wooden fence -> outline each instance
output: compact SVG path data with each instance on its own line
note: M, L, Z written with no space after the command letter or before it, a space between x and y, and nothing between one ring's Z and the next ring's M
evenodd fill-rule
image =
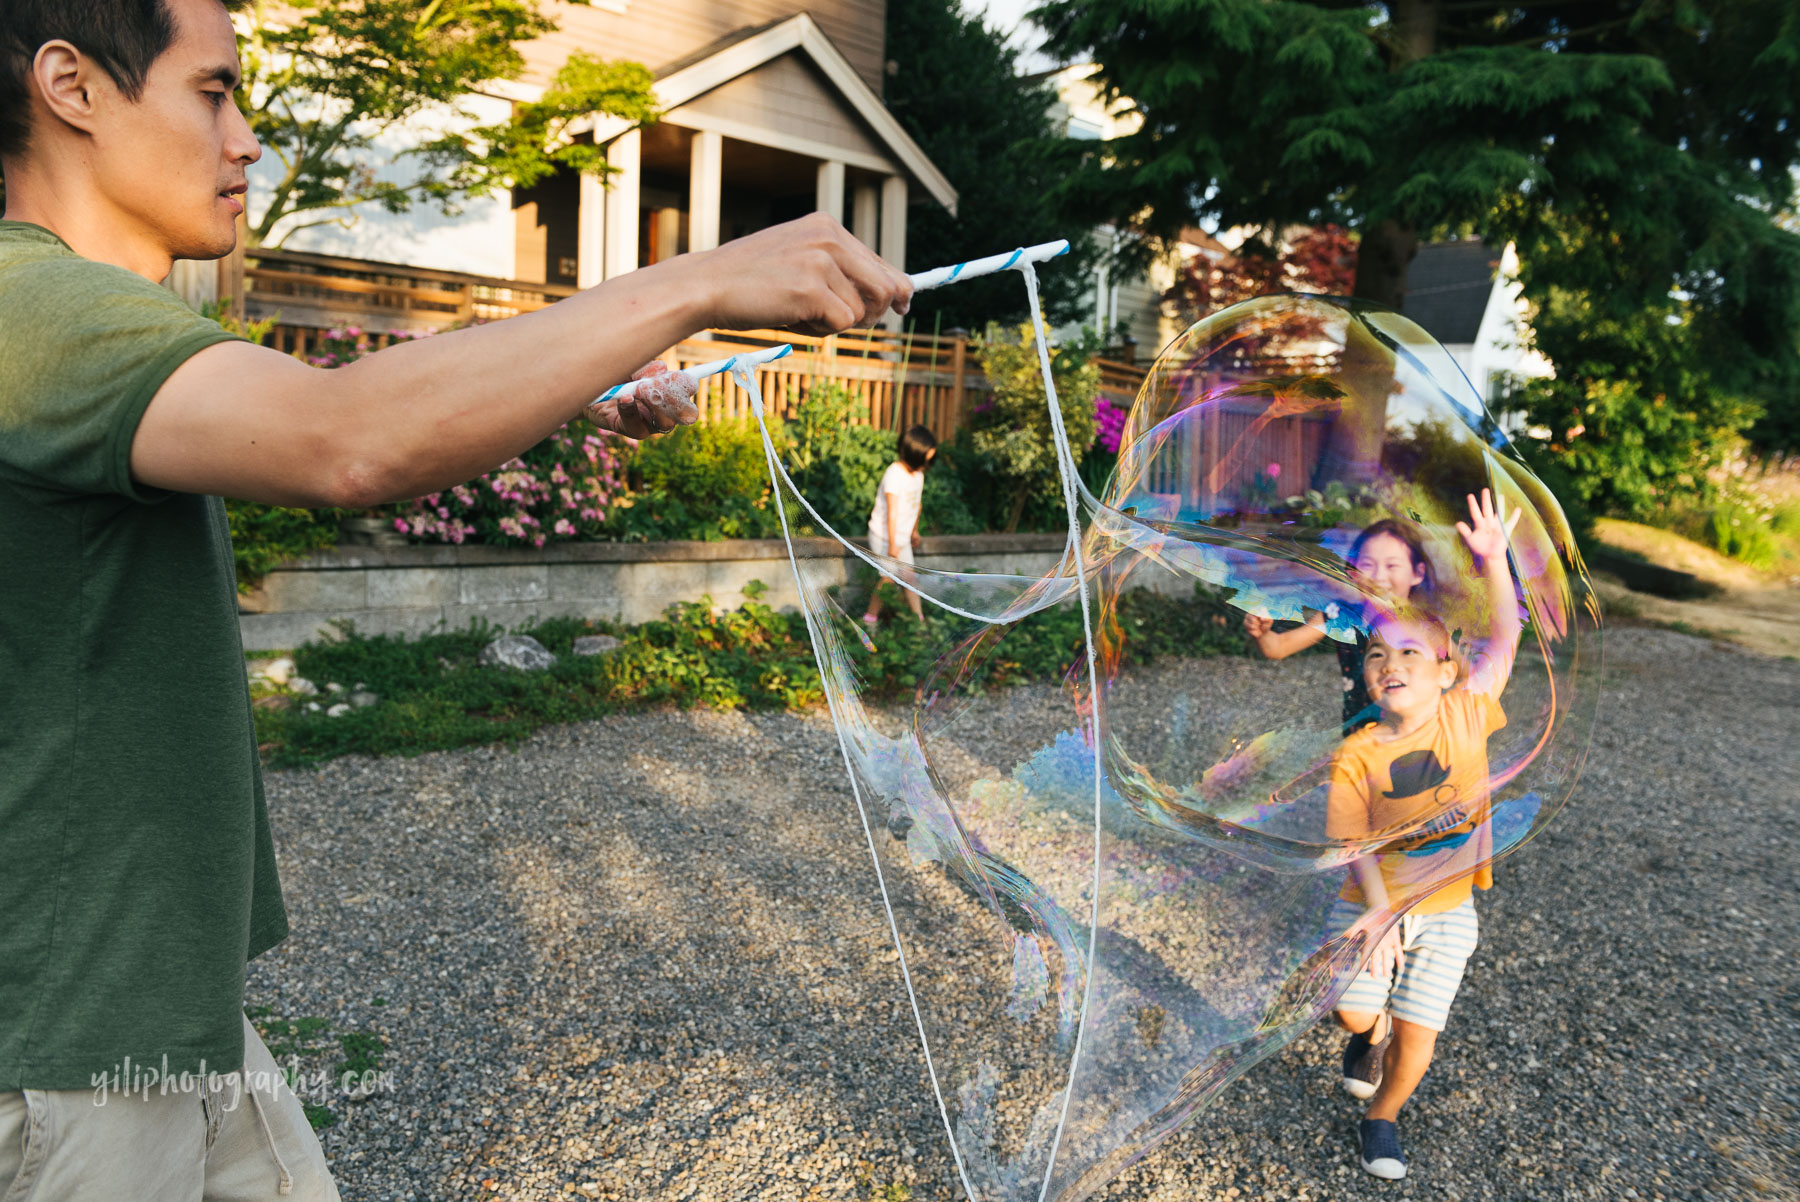
M247 318L277 321L268 344L286 353L305 355L330 328L360 327L375 347L387 346L398 334L429 332L536 311L574 293L572 288L296 252L249 251L245 269ZM781 331L710 331L672 347L662 358L673 366L685 367L784 342L794 345L793 355L757 368L757 381L771 414L786 418L811 386L832 382L865 399L869 425L897 429L923 423L947 439L963 426L990 387L963 331L934 334L873 329L816 337ZM735 380L722 375L704 383L700 397L703 421L748 415L748 396ZM1119 405L1129 407L1145 377L1144 367L1101 359L1102 392Z

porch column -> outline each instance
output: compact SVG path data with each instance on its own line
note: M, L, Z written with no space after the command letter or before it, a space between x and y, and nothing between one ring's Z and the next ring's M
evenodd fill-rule
M884 178L881 189L881 201L879 254L893 266L903 272L906 268L906 249L908 184L904 176L895 175Z
M713 250L719 243L721 226L722 169L722 135L713 132L701 131L694 134L691 148L689 216L689 251Z
M846 175L846 168L843 162L826 160L817 163L816 210L826 213L839 222L843 222Z
M896 175L884 178L881 190L880 235L878 252L890 265L902 271L906 269L907 200L908 186L904 176ZM887 329L900 330L902 318L890 311L882 320L882 325Z
M853 205L851 229L854 236L872 249L877 247L879 236L879 210L880 192L878 187L871 183L858 183L853 190Z
M579 176L577 286L584 289L595 286L605 278L605 254L604 237L607 194L602 181L595 175L584 173Z
M606 195L605 278L612 279L637 269L638 261L641 156L641 132L635 129L616 138L607 149L607 162L617 170L611 177L611 186Z

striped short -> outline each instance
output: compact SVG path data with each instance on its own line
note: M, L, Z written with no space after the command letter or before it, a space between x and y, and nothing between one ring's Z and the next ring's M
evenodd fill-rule
M1404 915L1404 967L1397 976L1382 980L1360 968L1336 1006L1340 1010L1373 1014L1388 1008L1395 1018L1442 1032L1469 958L1478 944L1479 924L1472 899L1453 909L1432 915ZM1365 912L1361 904L1338 898L1328 920L1332 936L1343 933Z

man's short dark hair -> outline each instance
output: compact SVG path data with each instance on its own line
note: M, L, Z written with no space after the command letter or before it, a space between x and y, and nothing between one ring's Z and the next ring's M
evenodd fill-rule
M30 73L37 51L52 40L65 40L98 63L131 101L139 99L152 63L172 44L176 24L165 0L0 0L0 155L15 155L25 150L29 135ZM220 0L228 10L241 7L246 0Z

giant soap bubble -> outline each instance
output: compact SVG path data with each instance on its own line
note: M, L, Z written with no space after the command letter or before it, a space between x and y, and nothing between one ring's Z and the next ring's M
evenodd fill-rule
M1489 884L1491 865L1539 831L1568 797L1583 761L1596 698L1600 618L1569 528L1554 498L1526 468L1449 355L1414 323L1382 308L1327 298L1284 295L1241 304L1194 325L1158 358L1127 420L1116 471L1100 497L1082 487L1066 445L1058 458L1071 522L1067 547L1053 569L994 576L854 555L925 597L936 648L912 698L871 699L859 673L870 639L855 620L867 573L838 538L792 538L793 564L959 1176L979 1202L1086 1198L1193 1118L1230 1083L1328 1014L1381 935L1439 890ZM1376 682L1381 705L1367 700L1359 647L1395 620L1435 626L1456 678L1448 693L1483 694L1505 717L1486 741L1486 778L1455 793L1453 765L1395 767L1385 826L1352 830L1333 817L1331 772L1350 732L1387 720L1396 693ZM1329 919L1356 861L1377 852L1405 868L1388 905L1339 930ZM1513 520L1502 590L1483 574L1458 528L1484 489ZM1062 656L1061 684L1005 685L1024 648ZM1244 617L1293 642L1314 644L1278 661L1241 653ZM778 499L789 523L813 521L767 443Z

